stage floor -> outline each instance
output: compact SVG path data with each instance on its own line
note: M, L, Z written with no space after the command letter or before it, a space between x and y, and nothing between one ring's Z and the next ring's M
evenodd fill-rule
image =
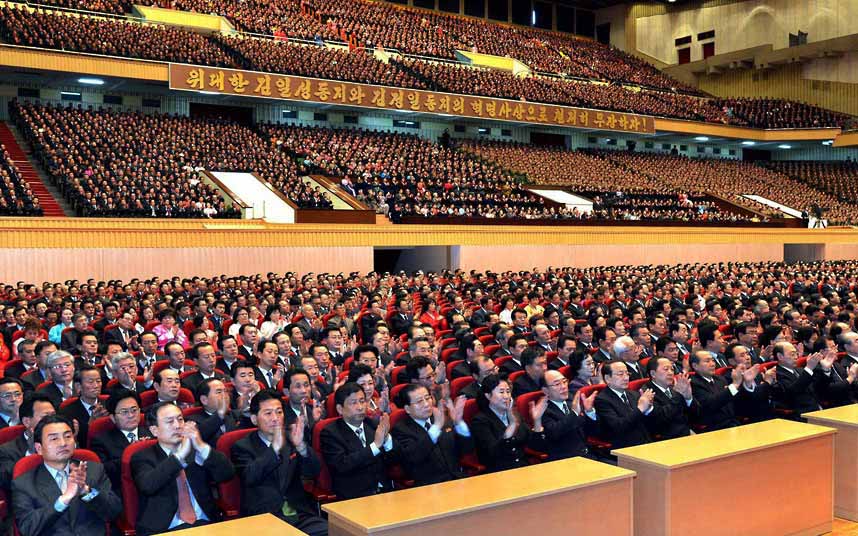
M858 536L858 522L854 522L839 518L835 518L833 524L833 531L826 534L833 536Z

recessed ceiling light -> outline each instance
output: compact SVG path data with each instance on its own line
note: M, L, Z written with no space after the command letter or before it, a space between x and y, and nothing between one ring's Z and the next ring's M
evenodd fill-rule
M826 146L830 146L833 145L833 140L827 140L822 142L822 145Z
M752 141L744 141L743 140L742 145L747 146L754 146L756 142Z
M785 144L778 145L778 148L781 149L790 149L792 148L791 145L786 144Z
M710 138L705 136L698 136L693 139L696 141L704 142L709 141Z
M204 91L198 91L198 93L206 95L216 95L220 94L218 92Z
M79 83L89 85L104 85L105 81L101 79L97 78L79 78L78 81Z

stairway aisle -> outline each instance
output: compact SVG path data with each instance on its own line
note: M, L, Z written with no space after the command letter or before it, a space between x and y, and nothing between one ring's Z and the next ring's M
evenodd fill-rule
M0 144L4 145L16 167L20 170L22 177L30 186L34 194L39 200L45 217L55 217L60 218L68 216L54 197L49 191L29 159L17 141L12 131L5 122L0 122Z

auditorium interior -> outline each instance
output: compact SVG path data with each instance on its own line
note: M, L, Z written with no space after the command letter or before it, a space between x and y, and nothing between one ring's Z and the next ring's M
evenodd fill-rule
M639 535L858 535L858 72L858 2L849 0L0 0L0 233L0 435L0 535L214 535L247 531L283 535L520 534L525 526L546 534Z

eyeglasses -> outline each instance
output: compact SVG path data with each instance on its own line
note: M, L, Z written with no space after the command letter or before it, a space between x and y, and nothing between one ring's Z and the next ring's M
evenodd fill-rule
M568 380L564 378L565 379L558 380L548 385L551 387L554 388L559 388L563 386L568 385Z
M141 408L137 407L132 407L126 409L118 410L117 409L116 414L123 417L127 417L135 415L139 413Z
M0 395L0 399L5 400L9 400L14 399L23 398L23 392L18 391L16 392L9 392L1 394Z
M59 363L51 366L51 368L56 369L64 369L73 368L75 364L71 363Z

